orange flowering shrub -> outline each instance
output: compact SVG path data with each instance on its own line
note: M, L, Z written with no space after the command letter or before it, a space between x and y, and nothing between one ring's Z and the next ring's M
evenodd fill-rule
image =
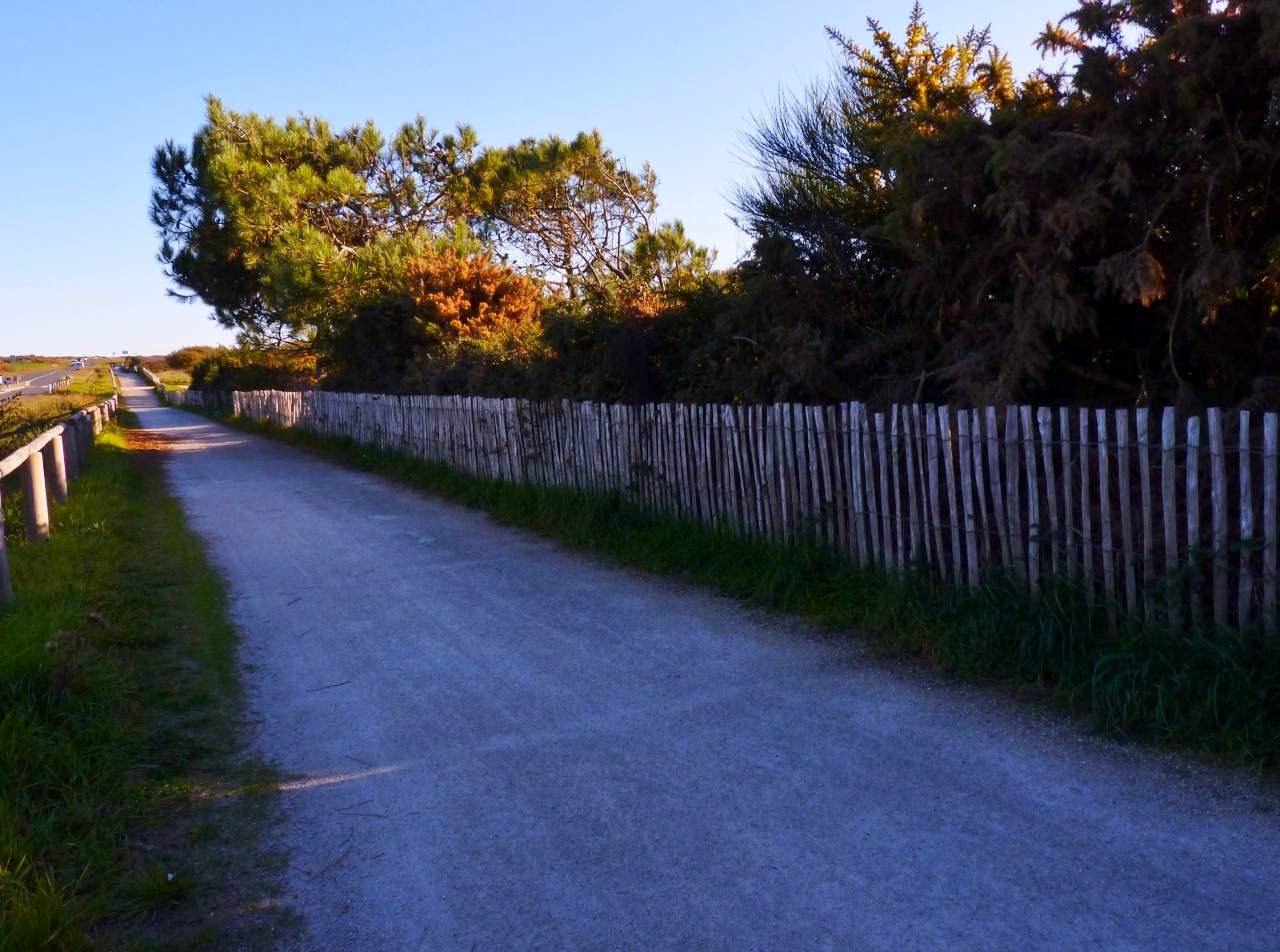
M502 349L516 348L512 356L527 356L528 348L539 335L540 290L534 281L493 260L489 254L460 257L450 249L440 254L418 259L410 267L408 291L415 304L418 318L430 335L442 343L465 340Z

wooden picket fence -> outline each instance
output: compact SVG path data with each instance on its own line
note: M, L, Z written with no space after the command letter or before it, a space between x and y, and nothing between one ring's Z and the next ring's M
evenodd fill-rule
M621 494L636 505L668 515L723 525L729 531L790 543L814 543L837 548L859 565L894 572L919 567L960 585L975 586L994 573L1007 573L1035 593L1050 574L1069 578L1114 619L1118 611L1170 624L1276 632L1277 413L1177 415L1174 410L1004 407L960 408L898 404L877 412L857 402L835 406L627 405L435 396L259 391L228 394L170 394L172 403L214 405L246 417L358 441L441 463L483 477Z

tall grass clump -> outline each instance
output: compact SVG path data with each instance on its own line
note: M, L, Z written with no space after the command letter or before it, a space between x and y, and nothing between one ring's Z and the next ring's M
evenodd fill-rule
M683 576L753 605L804 615L836 629L861 628L886 650L923 657L955 677L1042 685L1061 706L1089 716L1099 729L1270 768L1280 766L1280 646L1262 643L1250 633L1180 630L1130 619L1113 628L1101 603L1091 604L1080 585L1051 576L1033 597L1009 577L991 577L975 589L959 588L914 569L899 577L861 569L830 548L776 543L739 537L722 528L648 513L614 495L593 495L566 489L489 480L353 442L231 417L234 426L304 447L336 461L379 473L489 512L505 522L547 534L571 546L605 553L626 565Z

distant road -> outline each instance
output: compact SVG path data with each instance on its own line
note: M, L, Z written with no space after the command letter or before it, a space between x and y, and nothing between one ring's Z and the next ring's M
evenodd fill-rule
M66 366L52 371L44 371L36 373L17 375L19 383L0 387L0 397L8 398L14 396L36 395L43 392L44 387L57 381L70 372ZM95 361L87 360L85 366L91 366Z

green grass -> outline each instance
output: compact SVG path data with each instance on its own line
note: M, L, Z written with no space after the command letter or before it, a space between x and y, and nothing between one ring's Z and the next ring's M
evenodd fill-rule
M1089 610L1081 591L1063 579L1050 579L1038 597L1029 597L1007 579L993 579L975 590L958 589L920 573L903 579L859 569L828 548L780 545L740 538L715 527L648 514L618 498L480 479L436 465L334 438L219 416L224 422L308 449L335 461L358 467L485 510L505 522L544 533L576 548L603 553L626 565L680 576L751 604L803 615L829 626L837 637L859 629L885 651L922 657L954 676L1037 687L1033 694L1090 717L1098 729L1267 769L1280 768L1280 645L1261 648L1238 635L1177 632L1131 623L1116 632L1108 626L1101 605Z
M16 606L0 612L0 952L52 949L215 947L264 930L262 914L250 910L266 887L261 877L243 875L252 858L256 820L266 804L261 772L240 760L233 720L238 710L234 630L227 620L224 589L168 493L154 454L130 450L123 431L112 425L101 436L66 505L53 507L51 541L37 546L22 540L20 498L6 479L4 505ZM200 906L202 892L224 910L216 916Z
M68 392L91 395L101 399L105 399L113 394L113 381L109 363L104 361L98 361L89 367L71 373L72 378Z

